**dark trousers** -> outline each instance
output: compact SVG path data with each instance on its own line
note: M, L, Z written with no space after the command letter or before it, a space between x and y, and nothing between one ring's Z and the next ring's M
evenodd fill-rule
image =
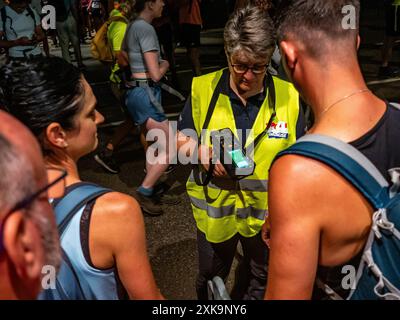
M220 243L212 243L206 240L205 234L197 229L197 238L199 261L199 272L196 284L196 289L199 300L208 300L207 281L216 276L220 277L225 281L229 274L238 243L240 240L243 250L243 257L240 261L235 273L235 282L231 294L231 298L235 300L259 300L263 299L266 287L267 277L268 248L261 238L261 232L255 236L250 238L243 237L239 234L224 242Z

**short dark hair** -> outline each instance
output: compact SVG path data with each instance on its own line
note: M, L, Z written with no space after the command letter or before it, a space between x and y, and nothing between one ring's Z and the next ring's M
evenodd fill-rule
M145 3L148 2L154 2L157 0L136 0L134 5L134 9L136 13L139 13L143 11L145 7Z
M11 62L0 69L0 105L4 106L5 110L12 114L29 128L41 143L43 151L49 151L44 149L44 145L41 137L48 125L53 122L57 122L66 130L71 130L76 128L75 117L83 107L83 101L84 89L82 81L82 74L77 68L60 58L53 57L21 61L17 60Z
M281 0L276 11L275 21L277 30L278 41L284 40L290 35L302 41L312 56L319 56L326 46L326 41L334 41L343 40L356 41L359 28L359 18L360 4L359 0ZM344 29L342 23L346 14L341 11L347 6L351 6L355 8L356 16L356 29Z

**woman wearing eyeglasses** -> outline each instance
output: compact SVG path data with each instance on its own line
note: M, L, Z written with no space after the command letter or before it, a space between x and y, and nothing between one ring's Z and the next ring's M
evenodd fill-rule
M77 68L58 58L50 58L37 61L15 62L4 67L0 72L0 84L3 94L3 101L8 111L22 121L35 135L41 144L47 165L53 168L67 171L65 197L83 184L78 173L77 162L81 157L93 151L98 146L97 127L105 118L95 109L97 101L89 85ZM146 250L144 224L141 209L132 197L118 192L108 192L81 207L70 221L61 237L61 246L71 260L87 299L119 299L127 297L134 299L163 299L153 277Z
M230 296L234 299L262 299L266 287L268 249L261 236L261 232L268 210L267 194L268 171L276 154L295 142L298 136L303 134L302 116L300 118L299 96L292 84L267 74L267 68L275 48L275 32L271 19L266 11L256 6L248 6L235 12L226 24L224 32L224 45L228 64L228 68L193 79L191 97L187 102L178 123L179 137L178 149L185 149L196 150L198 143L185 136L183 130L193 129L199 138L203 129L211 133L227 128L231 130L241 145L235 152L225 143L226 151L233 155L232 160L239 167L245 163L244 158L235 158L240 150L246 151L245 147L254 146L254 154L249 153L255 164L254 172L243 179L228 175L221 158L207 175L213 174L211 181L205 187L205 171L209 171L209 163L213 153L220 149L212 149L210 139L206 138L198 147L199 163L193 170L186 184L198 230L197 235L199 262L199 272L196 285L199 299L207 299L207 281L219 276L225 280L229 273L237 249L237 245L240 240L243 250L243 256L237 270L234 288Z

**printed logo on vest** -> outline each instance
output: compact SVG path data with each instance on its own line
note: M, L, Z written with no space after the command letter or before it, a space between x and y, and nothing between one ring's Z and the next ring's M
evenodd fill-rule
M273 121L269 130L268 131L268 136L269 138L282 139L288 139L289 132L288 131L288 125L287 123L283 121L279 121L277 122Z

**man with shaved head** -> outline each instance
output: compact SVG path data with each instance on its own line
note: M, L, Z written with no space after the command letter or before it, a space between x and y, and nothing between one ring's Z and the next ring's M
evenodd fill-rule
M53 194L62 192L63 181L63 174L57 175L51 170L46 170L39 146L32 134L19 122L8 114L0 110L0 299L35 299L42 288L41 284L44 266L50 266L53 270L57 270L60 260L60 253L54 217L48 198Z
M394 168L400 168L400 151L399 147L400 131L400 106L382 100L369 90L366 84L358 61L357 50L360 43L359 30L360 0L282 0L277 10L277 32L284 69L304 100L311 106L315 121L308 133L314 134L313 138L322 142L333 141L338 147L346 143L343 148L356 149L376 167L377 171L390 183ZM321 162L296 154L286 154L276 160L271 168L268 185L270 230L270 253L268 283L265 298L270 299L309 299L348 298L352 286L347 285L346 270L356 270L360 263L372 223L373 209L364 196L353 187L344 177ZM311 138L307 134L302 141Z

